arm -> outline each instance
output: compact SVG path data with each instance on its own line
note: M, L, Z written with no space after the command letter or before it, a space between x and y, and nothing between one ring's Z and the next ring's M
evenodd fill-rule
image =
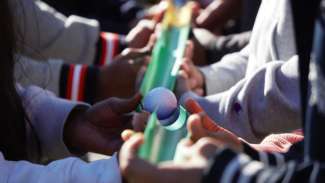
M124 48L125 40L124 36L111 33L100 33L98 22L95 20L87 19L73 15L68 17L66 17L50 7L46 4L40 1L26 0L13 0L11 5L15 14L17 26L17 36L21 49L22 54L33 58L37 60L46 60L51 58L58 59L62 59L69 63L96 64L104 65L109 63L115 55L119 53Z
M201 72L202 72L205 79L206 94L209 95L225 91L234 85L243 78L244 78L248 61L249 47L250 46L246 46L242 51L227 55L222 58L220 62L201 68Z
M324 182L322 175L325 171L323 163L318 161L306 161L292 160L282 164L279 166L270 166L261 162L252 160L251 158L244 154L237 154L227 148L226 150L219 151L215 157L213 165L209 167L210 173L204 177L202 183L217 182L240 182L244 181L249 182L313 182Z
M135 81L139 70L144 64L148 62L146 50L136 50L130 51L122 56L114 59L115 61L107 65L101 67L82 64L65 64L63 60L55 59L50 59L45 62L39 62L22 56L15 67L15 76L18 82L25 86L36 85L54 92L57 96L75 101L83 101L91 104L111 97L119 97L124 98L131 97L136 92ZM116 80L116 78L121 78L123 77L127 78L122 80ZM133 62L129 60L135 60Z
M53 94L40 88L33 86L24 89L18 86L18 90L22 99L24 107L37 136L40 141L41 155L40 159L44 160L51 159L58 159L66 157L71 155L63 139L64 135L64 130L65 124L69 117L72 110L77 107L82 108L88 108L88 105L68 101L55 97ZM30 149L32 155L37 154L36 149L32 148L34 149ZM31 136L26 140L32 140Z
M91 182L96 183L120 183L121 181L120 173L116 155L109 159L101 160L90 163L86 163L80 159L74 158L70 158L57 161L54 161L46 166L42 165L33 164L25 161L19 161L15 162L11 161L6 161L0 151L0 182L15 183L19 183L23 182L28 183L50 183L54 182L61 183L72 183L76 182L81 183L87 183Z
M298 85L297 57L292 57L288 62L273 62L266 65L248 77L242 80L226 92L202 98L194 96L210 117L212 118L223 127L228 129L251 143L255 143L260 141L267 135L271 133L279 133L291 131L300 128L300 103ZM184 99L193 95L189 93L184 95Z

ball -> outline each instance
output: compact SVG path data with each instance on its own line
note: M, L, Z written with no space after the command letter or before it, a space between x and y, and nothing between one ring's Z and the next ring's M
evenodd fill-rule
M165 119L170 117L177 108L177 100L174 94L169 90L163 87L158 87L153 89L144 97L143 102L143 109L151 113L156 112L158 119Z

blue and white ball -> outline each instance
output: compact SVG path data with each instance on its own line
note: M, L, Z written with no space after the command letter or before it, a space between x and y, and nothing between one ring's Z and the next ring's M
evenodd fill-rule
M153 89L144 97L143 102L143 109L151 113L156 112L158 119L162 120L165 119L169 118L177 108L177 100L173 92L163 87L158 87Z

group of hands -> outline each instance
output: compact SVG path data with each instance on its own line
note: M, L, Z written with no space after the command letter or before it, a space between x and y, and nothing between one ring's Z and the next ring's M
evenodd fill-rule
M185 182L192 183L200 181L206 168L218 149L229 148L238 153L243 152L243 144L248 143L241 139L231 132L219 126L210 118L206 114L198 103L191 99L186 100L184 107L189 111L190 115L187 122L187 129L190 137L179 142L176 152L179 160L176 162L172 161L154 165L149 162L138 157L137 152L139 148L145 139L142 133L144 131L149 114L145 112L139 113L134 112L143 97L137 92L146 69L150 61L150 54L160 30L159 24L148 20L144 20L139 22L131 32L126 37L129 47L116 57L114 62L109 65L100 68L99 81L96 87L96 99L97 103L88 109L82 108L77 108L72 111L68 119L64 129L64 141L71 152L94 152L102 154L111 155L118 151L119 157L119 163L123 178L131 183L168 182L172 183ZM204 77L193 58L196 53L195 49L197 48L195 41L188 41L182 64L177 78L177 82L175 91L178 96L187 91L192 91L199 95L204 95ZM215 1L221 4L213 4L201 12L196 14L195 23L197 27L204 26L204 23L211 21L209 18L220 5L229 6L221 3L225 1ZM263 144L248 144L258 150L266 149ZM286 147L278 150L285 151L290 147ZM237 2L238 0L227 1L224 2Z
M82 108L77 108L72 111L66 123L64 130L64 142L72 153L94 152L102 154L109 155L119 152L119 162L122 175L128 182L140 183L153 182L178 182L183 181L190 182L199 182L210 159L218 148L222 148L228 146L238 152L242 151L242 145L240 139L232 133L216 125L204 112L197 102L190 99L186 102L186 109L192 114L188 119L188 131L191 137L180 141L177 148L177 153L181 160L176 162L167 162L157 165L152 164L138 157L137 152L144 140L143 134L149 114L145 112L139 113L134 112L143 97L137 92L146 69L150 61L150 55L158 34L159 35L160 27L158 23L150 20L141 20L130 32L126 38L129 48L125 49L111 64L101 67L96 88L96 99L97 103L88 109ZM203 95L204 91L204 78L202 74L192 61L195 44L189 40L184 56L177 80L176 91L179 96L183 93L191 90L199 95ZM210 27L212 20L213 6L216 10L217 6L215 3L200 14L196 4L192 4L195 18L193 23L197 27Z
M238 152L242 152L242 141L235 135L229 131L216 125L204 112L197 102L189 98L185 103L185 107L191 114L188 119L187 123L187 127L190 137L179 142L176 152L179 160L177 162L171 161L156 165L149 162L138 157L137 152L144 140L143 132L149 115L147 112L138 113L134 112L136 108L140 103L142 98L141 94L137 94L128 99L114 98L110 98L100 102L87 109L81 108L77 108L72 111L64 129L64 141L70 151L79 153L86 152L93 152L110 155L118 151L120 169L124 179L131 183L162 182L199 182L205 169L208 165L210 160L214 155L217 149L228 147Z
M149 114L145 112L140 113L134 112L141 101L143 96L137 92L147 67L150 62L150 55L160 30L160 26L155 22L148 20L142 20L137 25L126 37L129 47L116 57L114 62L106 66L100 68L98 87L96 87L96 99L97 103L87 109L83 108L77 108L72 111L66 123L64 130L64 141L68 148L73 153L94 152L102 154L109 155L119 152L119 163L123 178L130 182L137 182L141 183L152 182L178 182L186 180L188 182L199 182L204 170L208 165L209 160L214 156L216 150L225 146L229 147L239 152L242 150L242 144L240 139L232 133L216 125L204 112L197 102L191 99L186 102L186 109L193 115L189 116L187 126L190 137L179 142L177 149L177 155L182 160L175 162L166 162L162 164L155 165L138 157L137 152L144 140L143 134ZM198 67L196 67L192 60L195 45L192 41L188 41L178 76L175 92L179 96L188 91L192 91L199 95L204 95L204 78Z
M128 48L123 51L120 55L116 57L112 63L106 66L100 67L100 70L96 90L95 101L100 101L110 97L123 97L121 98L131 97L137 90L140 81L147 66L150 61L150 55L154 44L161 31L161 27L157 18L154 18L154 16L161 14L166 10L166 1L164 0L156 6L155 11L147 16L146 19L140 20L132 30L128 34L126 37ZM226 20L236 15L228 15L229 12L239 12L234 10L239 9L241 0L217 0L219 1L214 1L208 6L203 9L202 10L197 2L192 2L191 7L193 12L192 23L192 28L206 30L212 34L220 30ZM186 81L188 90L191 90L200 95L204 94L204 77L195 65L200 65L204 64L206 59L204 46L194 37L189 43L187 49L181 69L180 73L181 81ZM184 83L178 84L183 87L182 91L186 89ZM123 78L123 80L118 80L115 78Z

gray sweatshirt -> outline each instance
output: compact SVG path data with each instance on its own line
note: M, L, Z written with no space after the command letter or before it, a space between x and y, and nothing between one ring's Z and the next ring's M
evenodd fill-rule
M99 23L95 20L72 15L67 17L57 11L40 0L10 0L11 6L13 10L16 25L15 30L17 32L18 46L19 46L18 59L19 63L16 64L15 73L17 81L23 86L36 85L41 87L45 87L59 96L66 97L66 93L60 95L60 90L65 90L64 86L60 86L60 79L66 80L69 74L62 72L64 66L71 66L93 65L100 66L110 64L115 56L124 48L125 40L124 36L113 33L101 32ZM71 71L73 76L73 69Z
M298 75L298 59L296 52L290 0L263 0L254 26L251 39L249 45L240 52L228 55L226 55L220 62L201 69L206 79L207 93L209 96L202 98L195 96L191 93L184 94L184 98L191 97L195 97L209 115L220 125L230 130L250 142L255 143L261 141L267 134L274 133L287 132L301 127L300 118L300 105Z
M88 107L86 105L78 103L72 102L57 98L51 93L34 86L30 87L25 89L21 87L18 87L18 91L23 101L24 107L40 141L42 155L38 158L45 159L58 159L65 158L65 159L54 161L46 166L24 161L6 161L1 152L0 153L0 182L15 183L77 183L75 182L82 183L117 183L122 182L116 155L109 159L100 160L91 163L87 163L77 158L73 158L63 141L63 129L67 118L72 109L78 106ZM31 157L39 156L35 148L29 147L29 153ZM32 141L32 137L30 133L28 133L28 142Z

